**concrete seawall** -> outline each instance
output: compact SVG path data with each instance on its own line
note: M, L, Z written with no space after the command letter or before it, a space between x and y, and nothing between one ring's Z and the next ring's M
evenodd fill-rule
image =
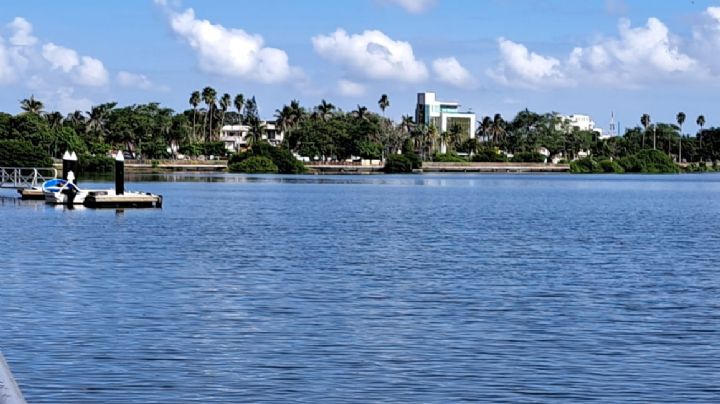
M569 172L569 165L558 165L538 163L477 163L473 162L463 163L424 162L421 172L429 173L556 173ZM128 160L125 165L126 171L132 173L155 172L218 172L227 170L227 160L200 161L180 160L160 160L155 163L148 161ZM384 165L336 164L329 163L327 164L306 164L309 173L322 174L382 174ZM61 165L55 168L61 169Z

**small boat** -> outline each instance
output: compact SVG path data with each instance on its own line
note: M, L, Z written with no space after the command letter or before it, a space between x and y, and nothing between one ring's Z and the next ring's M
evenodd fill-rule
M87 192L80 189L73 183L63 179L56 178L47 181L43 183L42 188L46 203L55 204L62 204L67 205L76 204L83 205Z

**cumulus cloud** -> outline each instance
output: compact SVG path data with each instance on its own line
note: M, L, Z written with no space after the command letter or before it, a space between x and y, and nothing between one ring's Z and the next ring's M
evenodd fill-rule
M610 69L620 69L624 74L637 75L646 75L649 69L664 73L687 72L695 68L697 63L694 59L679 50L677 40L673 39L666 25L656 18L649 18L646 26L633 28L628 19L621 19L619 25L619 38L604 40L588 48L575 48L570 57L570 64L594 71Z
M432 7L436 4L436 0L384 0L385 3L397 5L403 8L407 11L411 13L420 13Z
M12 56L8 48L6 48L0 37L0 84L4 84L9 83L15 81L17 74L15 66L12 59Z
M349 80L342 79L338 81L338 91L341 95L351 97L355 97L360 96L365 94L366 90L365 86L359 83L354 82Z
M32 25L28 21L21 17L17 17L7 26L13 33L10 39L10 43L15 46L30 46L34 45L37 41L36 37L32 36Z
M314 49L321 57L343 66L359 76L372 79L389 79L407 82L420 82L427 78L428 72L424 63L416 59L411 45L407 42L394 40L378 30L368 30L360 34L349 35L346 31L339 29L330 35L319 35L312 38Z
M64 72L68 72L75 66L79 65L79 57L76 51L56 45L51 42L42 46L42 55L51 65L52 69L60 69Z
M545 56L529 51L526 46L503 38L498 39L501 61L496 69L489 72L491 76L503 84L523 86L536 88L563 85L575 85L579 82L638 86L647 81L675 77L696 77L704 71L697 60L680 50L680 41L672 35L666 25L656 18L649 18L645 26L632 27L629 20L621 19L618 25L618 37L600 39L590 46L574 48L564 60L549 56Z
M471 75L459 62L455 57L450 57L446 58L440 58L433 61L432 67L436 77L441 81L460 88L465 87L471 87L475 85L475 80Z
M109 79L109 74L100 60L87 56L82 56L80 64L76 67L77 74L74 78L74 81L79 84L89 86L102 86L108 83Z
M495 70L488 72L492 77L504 84L525 87L536 87L552 85L562 85L568 82L564 74L561 70L561 64L559 60L552 57L543 56L529 50L526 46L504 38L499 38L498 43L501 59L499 66Z
M45 60L50 63L52 70L59 70L69 74L73 81L80 85L91 86L103 86L107 84L109 80L109 74L100 60L89 56L82 56L81 58L75 50L63 47L50 42L42 46L42 55Z
M266 83L275 83L287 80L296 70L289 65L287 53L282 50L265 46L262 36L247 33L241 29L227 28L218 24L214 24L207 20L197 19L193 8L178 13L166 7L172 31L185 41L197 54L198 62L201 69L209 73L232 77L245 78ZM166 3L160 2L161 7Z
M708 7L702 14L697 24L693 29L693 50L697 58L701 60L715 74L720 73L720 60L715 56L720 50L720 7Z
M143 89L149 89L153 87L152 81L145 76L141 74L137 74L125 71L120 71L117 75L116 79L119 85L126 87L133 87Z

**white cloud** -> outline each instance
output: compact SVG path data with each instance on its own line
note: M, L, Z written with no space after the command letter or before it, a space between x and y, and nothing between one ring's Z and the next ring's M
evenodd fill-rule
M50 96L51 101L55 103L58 111L65 113L69 113L77 110L82 111L89 111L94 103L93 101L85 97L79 96L75 96L73 88L67 87L60 87L55 93Z
M450 57L446 58L441 58L434 60L432 65L434 73L440 81L447 83L453 86L461 88L466 87L473 87L475 84L475 80L471 75L459 62L455 57Z
M76 51L56 45L51 42L42 46L42 55L51 65L53 69L60 69L66 73L79 64L79 58Z
M15 46L30 46L34 45L37 41L36 37L32 36L32 25L28 21L21 17L16 17L8 26L13 33L10 39L10 43Z
M329 35L319 35L312 38L314 49L321 57L342 65L354 72L356 75L372 79L389 79L407 82L419 82L425 80L428 74L425 64L415 58L412 46L407 42L393 40L383 33L376 30L365 31L361 34L349 35L342 28Z
M624 74L634 76L648 75L648 69L663 73L678 73L692 71L696 66L697 62L693 59L679 50L677 41L672 38L666 25L656 18L649 18L645 27L632 28L628 19L621 19L619 25L619 38L604 40L588 48L575 48L570 57L570 64L594 71L600 71L617 69Z
M77 75L74 76L74 81L79 84L87 86L102 86L108 83L109 74L100 60L87 56L83 56L80 63L75 70L76 70Z
M562 85L567 84L567 80L560 68L560 61L554 58L543 56L534 52L529 51L527 47L521 44L502 38L498 38L498 44L501 55L501 61L497 69L488 73L503 84L524 87L536 87L552 85Z
M140 74L136 74L125 71L120 71L117 75L116 79L119 84L124 87L133 87L143 89L151 89L153 86L153 82L144 75Z
M618 37L602 39L587 47L575 47L564 61L550 56L545 56L529 51L526 46L503 38L498 39L501 61L496 69L489 71L490 75L503 84L536 88L557 86L576 85L581 82L607 85L630 86L639 86L650 81L678 77L683 77L695 79L703 74L703 69L697 61L680 50L678 39L672 36L666 25L656 18L648 18L646 26L632 27L628 19L621 19L618 26Z
M249 34L240 29L226 28L218 24L213 24L209 21L196 19L194 9L188 9L181 13L166 9L170 20L171 29L189 45L192 49L196 51L199 65L203 71L224 76L245 78L267 83L283 82L296 72L289 64L286 52L277 48L264 47L262 36Z
M720 7L708 7L702 14L697 25L693 29L693 50L697 58L703 62L712 72L716 74L720 72L720 61L716 56L720 50Z
M351 97L355 97L360 96L365 94L366 88L362 84L347 80L343 79L338 81L338 91L341 95Z
M385 3L394 4L399 6L403 8L407 11L411 13L420 13L432 7L436 4L436 0L384 0Z
M82 56L81 58L75 50L63 47L50 42L42 46L42 55L45 60L50 63L52 70L61 70L65 73L69 74L73 81L80 85L91 86L105 86L108 82L109 74L100 60L89 56Z

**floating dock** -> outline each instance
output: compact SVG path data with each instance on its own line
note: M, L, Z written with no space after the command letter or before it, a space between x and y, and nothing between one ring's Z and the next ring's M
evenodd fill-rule
M120 194L110 191L94 191L87 194L83 205L90 208L162 208L162 196L148 193L131 192Z
M44 200L45 198L42 188L25 188L23 189L18 189L18 193L19 193L22 200Z

